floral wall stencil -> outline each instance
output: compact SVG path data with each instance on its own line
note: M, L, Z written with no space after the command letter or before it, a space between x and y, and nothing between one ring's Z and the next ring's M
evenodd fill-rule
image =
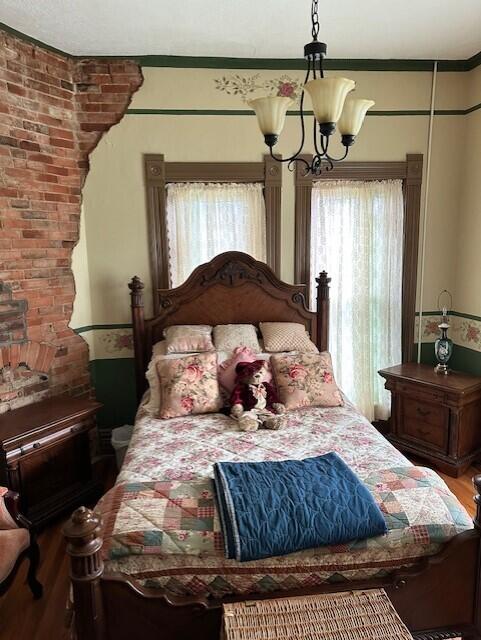
M238 74L229 76L223 76L214 80L216 89L229 95L238 96L245 102L255 97L258 91L266 92L272 96L276 96L289 97L298 102L302 92L302 84L301 80L285 75L272 79L263 79L259 73L251 76L242 76Z

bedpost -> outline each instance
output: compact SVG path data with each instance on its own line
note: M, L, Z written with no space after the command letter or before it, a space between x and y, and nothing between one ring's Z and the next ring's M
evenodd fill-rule
M63 534L67 542L67 552L70 557L70 576L72 584L73 596L74 624L76 635L76 640L102 640L104 636L104 629L103 606L100 588L100 579L103 572L103 563L100 552L103 540L100 536L101 518L91 510L81 506L73 514L63 528Z
M322 271L316 281L318 283L317 290L317 345L320 351L329 351L329 284L331 280L326 271Z
M138 276L134 276L128 285L130 290L131 302L131 309L133 332L133 339L135 363L136 386L137 398L140 402L145 386L145 372L146 368L145 357L145 333L144 314L143 293L144 285Z

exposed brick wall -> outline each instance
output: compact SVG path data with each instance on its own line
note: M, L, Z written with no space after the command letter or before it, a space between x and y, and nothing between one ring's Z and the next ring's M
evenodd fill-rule
M51 395L67 393L78 395L89 391L88 348L85 342L68 327L72 312L75 292L71 263L72 250L78 240L82 187L88 171L88 157L106 131L121 119L134 93L142 83L141 69L134 61L77 60L64 57L27 43L0 31L0 280L11 286L14 298L28 300L27 327L29 340L54 345L56 352L49 374L49 391ZM9 408L17 405L11 393L3 398L0 390L0 402L8 402ZM26 403L19 384L18 404ZM28 401L36 400L34 393Z

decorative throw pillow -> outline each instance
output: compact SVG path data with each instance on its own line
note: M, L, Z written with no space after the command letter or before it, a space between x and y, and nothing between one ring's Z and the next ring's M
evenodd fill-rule
M328 352L317 353L307 353L296 355L271 355L271 362L280 400L289 410L308 406L339 406L343 405L342 395L334 380L331 358Z
M264 345L265 352L282 352L295 351L303 353L306 352L319 352L316 346L310 339L304 325L299 323L281 322L262 322L260 324Z
M161 392L159 418L166 419L184 415L208 413L217 411L222 407L222 403L217 378L217 353L200 353L186 357L167 359L157 359L157 370L160 380L160 386Z
M168 327L164 331L164 336L166 339L166 353L195 353L200 352L213 351L214 347L211 336L212 327L207 325L177 325Z
M235 385L236 374L235 370L238 363L243 362L253 362L260 359L269 361L269 354L255 354L249 347L238 347L230 358L218 365L218 378L224 400L229 398ZM271 382L272 378L272 373L270 369L270 364L268 361L268 367L264 382Z
M249 347L253 352L257 352L261 351L255 326L247 324L229 324L227 325L219 325L215 326L213 331L215 348L219 351L233 352L238 347Z

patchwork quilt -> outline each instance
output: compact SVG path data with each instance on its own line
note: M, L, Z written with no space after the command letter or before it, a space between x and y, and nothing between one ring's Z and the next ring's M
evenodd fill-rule
M102 498L98 506L104 521L104 557L107 571L127 573L145 586L159 587L180 595L208 595L216 598L228 594L258 593L383 576L397 568L411 565L422 556L435 554L450 539L473 526L469 516L438 475L429 469L413 466L397 451L350 405L333 408L313 408L290 412L288 426L281 431L238 432L231 418L215 414L159 421L140 409L131 443L116 486ZM214 462L300 459L330 452L335 450L360 477L372 493L386 520L388 531L386 535L336 546L325 546L271 558L240 563L225 558L223 541L213 491L212 470Z

